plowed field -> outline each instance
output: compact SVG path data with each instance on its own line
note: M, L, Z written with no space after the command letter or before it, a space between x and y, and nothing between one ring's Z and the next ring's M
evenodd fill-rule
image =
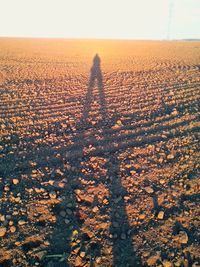
M200 253L199 238L200 234L199 177L199 133L200 125L199 114L200 92L200 42L119 41L43 39L14 39L0 38L0 266L24 267L33 266L58 267L67 266L123 267L146 266L162 266L167 267L178 266L191 267L200 266Z

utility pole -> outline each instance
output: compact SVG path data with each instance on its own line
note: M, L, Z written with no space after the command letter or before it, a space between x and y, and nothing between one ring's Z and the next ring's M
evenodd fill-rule
M172 20L173 14L174 4L174 0L169 0L168 16L168 20L167 35L167 40L170 40L171 38L171 32Z

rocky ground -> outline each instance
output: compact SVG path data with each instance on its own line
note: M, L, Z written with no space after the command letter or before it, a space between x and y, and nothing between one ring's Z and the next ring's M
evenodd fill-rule
M0 41L0 217L0 266L24 267L29 266L61 267L68 266L122 267L131 266L195 267L200 266L199 184L199 147L200 49L200 42L81 41L77 40L7 39L3 37ZM97 51L101 61L96 63L92 60Z

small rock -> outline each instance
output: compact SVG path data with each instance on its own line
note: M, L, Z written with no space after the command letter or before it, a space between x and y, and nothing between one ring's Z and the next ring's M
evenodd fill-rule
M66 219L64 220L66 224L69 224L70 222L70 220L68 219Z
M65 217L66 216L66 212L63 210L62 211L61 210L59 214L61 217Z
M11 233L15 233L16 231L16 227L15 226L11 226L10 229L10 230Z
M83 266L84 262L82 261L81 257L78 256L75 261L75 266L78 267Z
M147 261L148 266L154 266L156 263L160 258L160 256L158 255L153 255L155 256L151 256Z
M115 221L113 223L113 227L116 228L120 227L119 226L119 223Z
M81 253L80 251L80 257L83 258L85 257L86 253L82 251Z
M186 232L184 231L180 231L179 236L179 243L183 244L187 244L188 242L188 236Z
M90 160L92 162L94 162L96 159L96 157L91 157Z
M13 179L12 181L14 185L15 185L19 184L19 180L17 179Z
M5 192L9 192L10 191L10 187L9 186L5 186L4 189Z
M27 223L23 220L19 220L18 223L19 226L21 226Z
M99 226L100 229L104 230L108 228L109 226L109 224L107 223L100 223Z
M148 257L150 253L151 252L147 251L143 253L143 257Z
M174 155L173 154L169 154L167 157L168 160L170 160L174 159Z
M52 199L56 199L57 197L57 195L55 191L51 191L49 194L49 197Z
M152 188L149 186L148 186L144 188L145 191L150 194L154 192L153 188Z
M199 267L199 263L197 262L196 262L192 264L192 267Z
M101 257L97 257L95 262L98 264L100 264L102 260Z
M6 232L6 228L4 227L0 227L0 237L1 237L5 236Z
M120 237L121 237L122 240L126 240L126 234L122 233Z
M67 203L66 207L68 208L72 208L73 206L74 205L70 202L71 203Z
M15 197L17 198L14 198L15 203L20 203L21 202L21 198L19 197Z
M6 218L5 215L1 215L0 217L0 221L3 222L7 219Z
M162 262L163 266L164 267L173 267L173 264L170 262L166 260Z
M73 213L71 209L67 208L66 211L67 215L72 215Z
M94 200L94 197L92 196L85 196L81 199L84 201L91 204Z
M140 214L139 217L140 220L144 220L145 218L145 214Z
M166 183L164 179L162 179L158 182L160 182L161 185L162 183L162 185Z
M157 218L160 220L163 220L164 216L164 211L160 211L158 214Z
M40 251L36 253L35 252L35 256L40 260L42 260L46 252L47 251L42 250L44 251Z
M109 204L109 203L108 199L104 198L106 199L103 199L103 204L105 205Z
M65 183L63 182L59 182L58 185L59 188L64 188L65 187Z
M44 241L44 245L47 246L51 245L50 244L49 241Z
M92 210L95 214L99 209L96 205Z
M189 263L187 259L184 259L183 263L184 267L190 267Z

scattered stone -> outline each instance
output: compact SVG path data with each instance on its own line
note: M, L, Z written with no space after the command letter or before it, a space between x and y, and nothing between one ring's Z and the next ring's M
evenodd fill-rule
M15 223L13 221L9 221L9 226L11 226Z
M86 253L82 251L81 253L80 251L80 257L83 258L85 257Z
M187 244L188 242L188 236L186 232L184 231L180 231L179 236L178 234L179 238L179 240L178 238L179 243L183 244Z
M105 205L109 204L109 203L108 199L104 198L106 199L103 199L103 204Z
M75 263L75 267L78 267L83 266L84 262L83 262L81 257L79 255L77 258L76 256Z
M167 182L163 179L161 179L160 181L160 185L161 183L162 185L166 183Z
M170 160L174 159L174 154L169 154L167 157L168 160Z
M10 187L9 186L5 186L4 189L5 192L9 192L10 191Z
M199 267L200 266L198 262L196 262L192 264L192 267Z
M149 251L145 251L143 254L143 257L148 257L150 253Z
M58 185L59 188L64 188L65 187L65 183L63 182L59 182Z
M171 114L171 115L176 116L178 115L178 111L175 109L174 109Z
M44 241L44 245L47 246L51 245L50 244L49 241Z
M92 210L95 214L99 209L96 205Z
M49 197L52 199L56 199L57 197L57 195L55 191L51 191L49 194Z
M126 240L126 234L124 233L122 233L120 237L121 237L122 240Z
M61 217L65 217L66 216L66 212L63 210L62 211L61 210L59 214Z
M14 198L15 203L21 203L21 198L19 197L15 197L17 198Z
M35 256L40 260L42 260L46 252L45 250L41 251L40 251L36 253L35 252Z
M71 202L67 204L66 207L68 208L72 208L73 206L73 204Z
M5 215L1 215L0 217L0 221L3 222L7 219L6 218Z
M109 223L101 223L100 225L99 223L99 228L103 230L107 229L109 225Z
M173 264L169 261L165 260L162 262L163 266L164 267L173 267Z
M157 218L160 220L163 220L164 216L164 211L160 211L158 214Z
M150 194L154 192L153 188L149 186L148 186L144 188L145 191Z
M100 264L102 260L102 258L101 257L97 257L95 261L97 264Z
M145 218L145 214L140 214L139 217L140 220L144 220Z
M119 226L119 223L115 221L113 223L113 227L116 228L120 227Z
M19 184L19 180L17 179L13 179L12 181L14 185L15 185Z
M71 209L67 208L66 211L67 215L72 215L73 213Z
M96 157L91 157L90 160L92 162L94 162L96 159Z
M0 227L0 237L4 237L6 233L6 228L4 227Z
M92 203L93 203L94 198L91 196L83 196L85 197L81 197L81 200L91 204Z
M153 255L155 256L151 256L147 261L148 266L154 266L156 263L160 258L160 256L158 255Z
M19 220L18 223L19 226L21 226L27 223L23 220Z
M43 193L45 190L42 188L36 188L34 189L36 193Z
M10 229L10 230L11 233L15 233L16 231L16 227L15 226L11 226Z

